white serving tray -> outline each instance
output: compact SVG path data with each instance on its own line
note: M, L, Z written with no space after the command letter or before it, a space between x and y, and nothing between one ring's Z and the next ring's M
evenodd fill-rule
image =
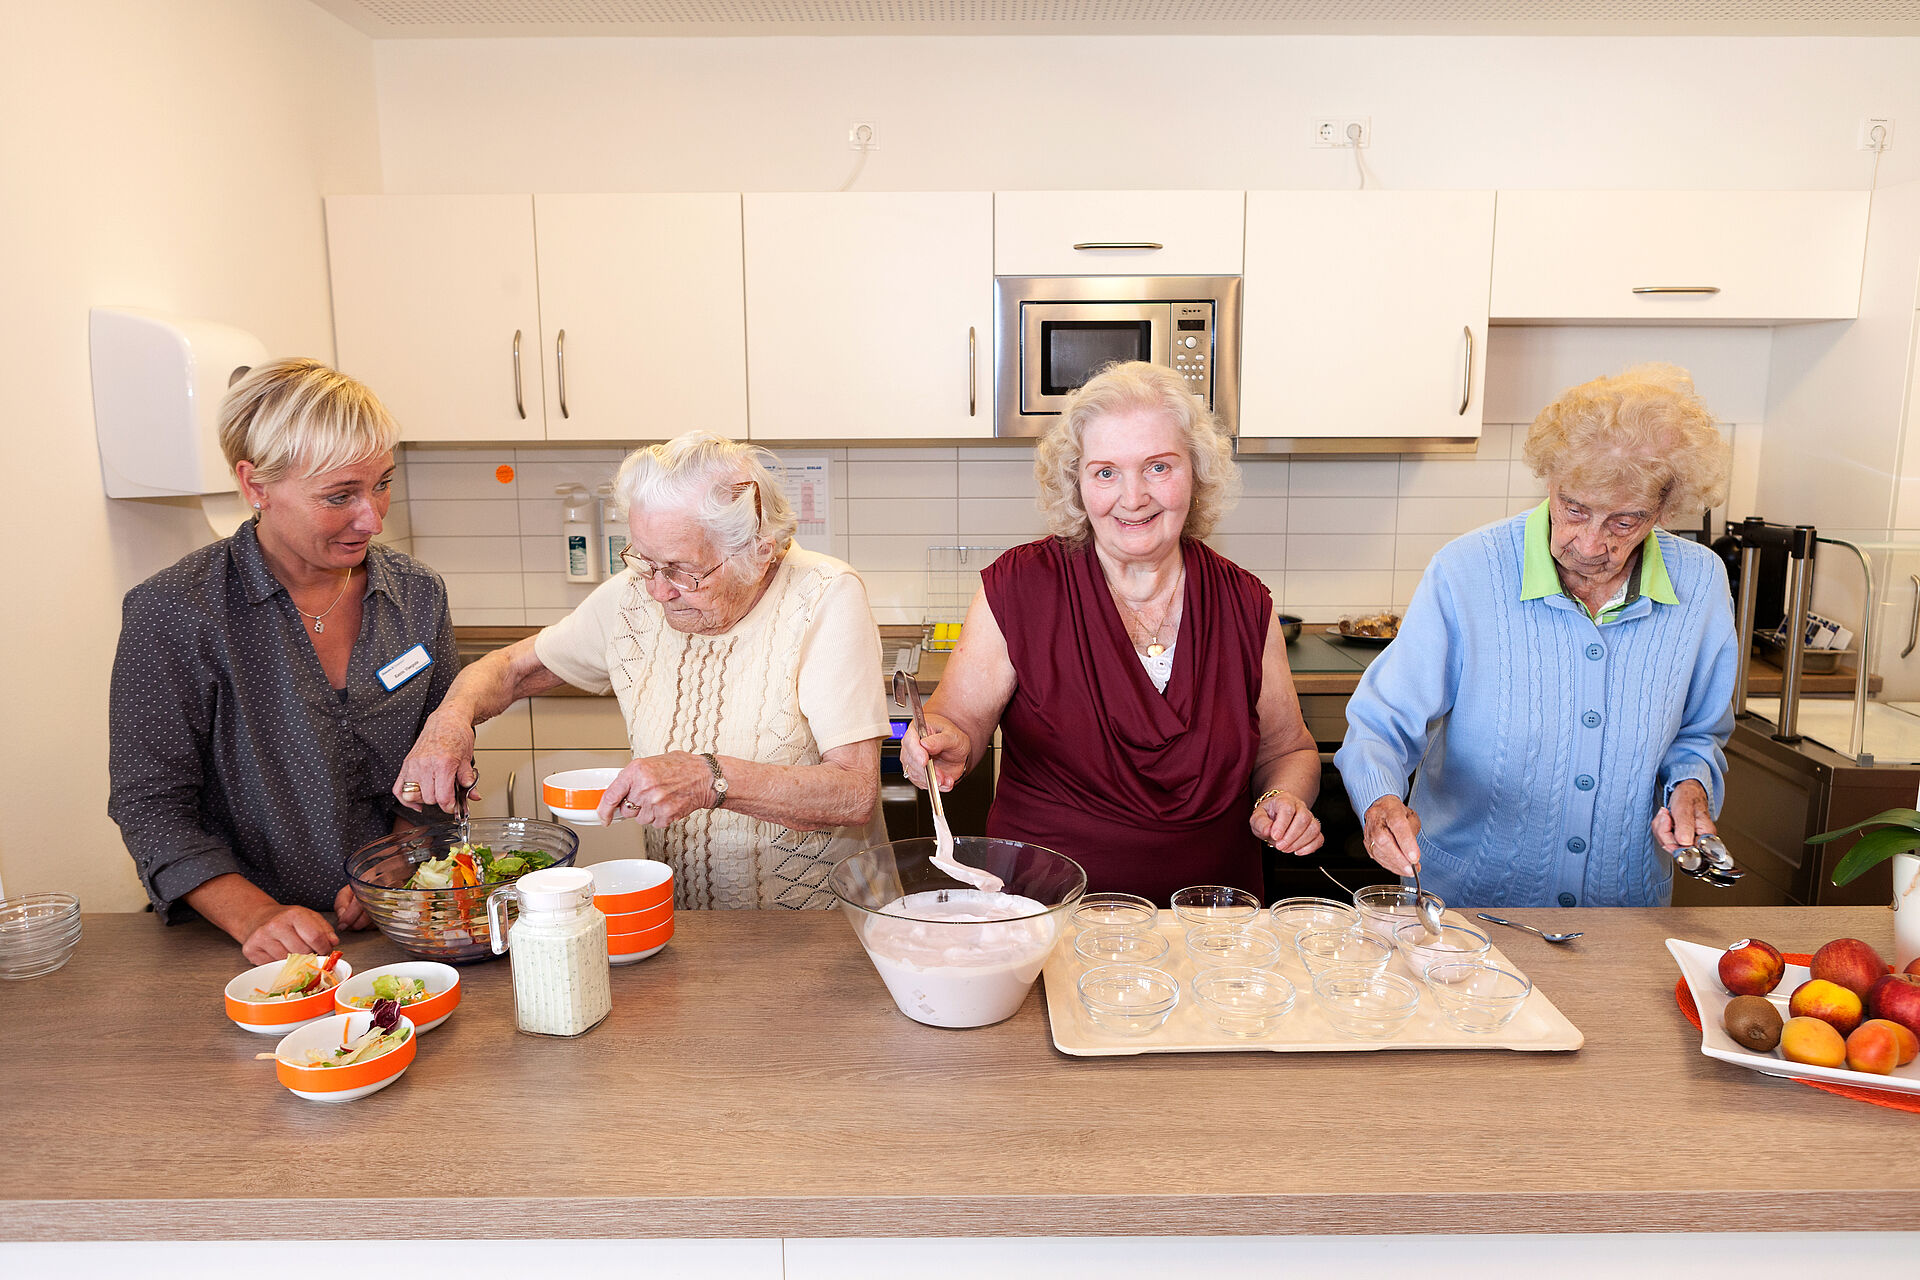
M1170 939L1169 951L1159 964L1181 983L1181 1001L1166 1023L1148 1036L1127 1036L1108 1031L1092 1023L1079 999L1076 980L1086 967L1075 952L1071 935L1062 939L1043 969L1046 1002L1054 1047L1072 1056L1127 1056L1152 1053L1225 1052L1354 1052L1412 1049L1492 1049L1522 1051L1572 1051L1582 1047L1584 1037L1537 986L1513 1021L1492 1034L1462 1032L1446 1021L1425 991L1413 1017L1394 1037L1378 1041L1347 1038L1334 1030L1315 1001L1310 982L1288 940L1284 940L1279 970L1297 987L1294 1005L1267 1037L1232 1037L1216 1028L1191 997L1193 967L1186 953L1183 925L1169 911L1161 911L1156 928ZM1495 947L1487 959L1501 967L1524 973ZM1389 963L1389 971L1412 977L1398 953ZM1444 918L1451 924L1470 924L1449 911Z
M1782 1058L1778 1049L1759 1054L1738 1046L1723 1029L1724 1010L1733 997L1720 985L1717 962L1725 949L1668 938L1666 943L1691 991L1702 1023L1702 1053L1710 1057L1778 1077L1814 1080L1887 1091L1920 1094L1920 1058L1888 1075L1794 1063ZM1804 965L1788 965L1777 988L1767 997L1786 1018L1790 994L1811 975Z

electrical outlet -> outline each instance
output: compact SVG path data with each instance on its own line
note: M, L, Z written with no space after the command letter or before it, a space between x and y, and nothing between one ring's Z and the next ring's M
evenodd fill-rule
M873 124L862 122L857 122L849 126L847 138L849 149L856 151L873 151L878 149L877 136Z
M1312 143L1314 147L1330 148L1369 147L1371 140L1371 128L1370 117L1323 117L1314 117Z
M1894 120L1884 117L1863 117L1860 122L1858 146L1860 150L1871 152L1883 152L1892 146Z

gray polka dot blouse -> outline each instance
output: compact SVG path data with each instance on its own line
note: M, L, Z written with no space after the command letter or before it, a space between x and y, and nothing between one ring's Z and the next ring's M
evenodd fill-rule
M433 570L379 544L369 546L362 624L351 653L344 696L330 686L290 596L267 568L252 523L231 537L196 551L127 593L110 691L110 815L119 827L156 912L169 923L192 916L182 897L219 874L240 873L281 903L330 911L344 882L345 855L390 831L398 808L389 790L410 747L460 667L444 584ZM389 691L377 674L416 645L424 645L432 664Z

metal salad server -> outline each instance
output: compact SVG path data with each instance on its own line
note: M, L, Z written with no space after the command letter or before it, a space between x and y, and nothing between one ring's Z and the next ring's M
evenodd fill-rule
M987 893L1000 892L1005 882L990 873L959 863L954 856L955 843L952 831L944 812L942 793L929 761L927 772L927 789L935 827L936 847L932 860L934 866L959 881ZM910 710L916 734L924 741L927 735L920 695L915 680L904 671L895 670L892 689L894 700Z
M1478 912L1476 917L1493 923L1533 933L1550 943L1563 944L1583 936L1583 931L1565 932L1551 932L1542 930L1530 925L1500 917L1484 912Z

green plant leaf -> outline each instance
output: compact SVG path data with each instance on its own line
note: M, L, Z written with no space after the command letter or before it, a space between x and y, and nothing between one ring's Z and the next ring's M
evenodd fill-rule
M1896 854L1920 850L1920 832L1905 829L1890 828L1872 832L1862 837L1835 866L1831 879L1834 886L1845 886L1874 866Z
M1807 840L1807 844L1823 844L1871 826L1882 825L1893 826L1920 833L1920 811L1912 808L1891 808L1869 818L1842 828L1822 833Z

